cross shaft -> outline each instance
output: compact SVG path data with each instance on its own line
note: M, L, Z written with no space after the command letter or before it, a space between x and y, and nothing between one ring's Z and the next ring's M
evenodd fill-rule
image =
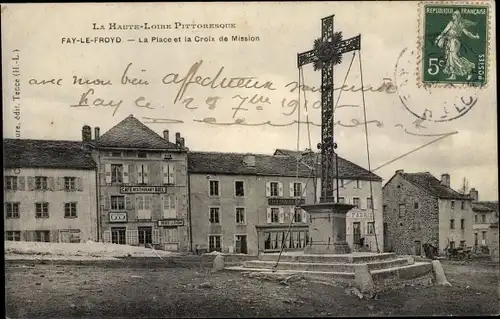
M334 63L325 63L321 69L321 130L322 134L321 141L321 191L320 202L333 202L333 179L334 171L333 160L335 152L334 141L334 107L333 103L334 91ZM361 35L344 40L336 44L331 53L332 60L336 56L356 50L360 49ZM322 18L321 38L321 42L326 43L332 43L334 35L334 15ZM315 62L319 60L318 54L315 49L298 54L298 67Z

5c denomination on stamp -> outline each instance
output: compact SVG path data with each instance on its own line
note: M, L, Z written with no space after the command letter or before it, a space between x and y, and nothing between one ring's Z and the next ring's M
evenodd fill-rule
M425 85L444 84L452 88L454 84L482 87L487 83L489 38L489 6L480 2L476 4L455 2L439 3L428 3L424 2L420 12L421 16L420 23L421 58L419 74L420 81Z

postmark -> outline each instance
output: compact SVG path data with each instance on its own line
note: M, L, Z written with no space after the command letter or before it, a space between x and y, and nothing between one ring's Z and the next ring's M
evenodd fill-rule
M468 86L485 87L488 82L488 78L490 23L490 8L487 2L460 2L425 2L421 3L419 14L419 39L420 55L418 59L418 86L437 86L451 88L458 86Z

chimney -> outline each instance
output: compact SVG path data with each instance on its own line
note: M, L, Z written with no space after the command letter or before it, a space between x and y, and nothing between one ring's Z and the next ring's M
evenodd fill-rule
M95 130L94 139L97 140L100 136L100 129L99 127L95 127L94 132Z
M404 170L403 169L399 169L395 171L395 174L400 174L404 173Z
M179 132L178 131L175 135L175 144L180 144L180 140L181 136Z
M169 141L169 132L168 130L164 130L163 133L164 138L168 143Z
M473 198L473 201L478 201L479 199L478 195L478 191L474 188L473 187L470 191L469 196Z
M244 163L246 167L254 168L255 166L255 156L251 154L246 154L243 159L243 163Z
M450 175L446 173L444 174L442 174L441 179L441 184L445 186L450 187Z
M87 125L84 125L82 129L82 141L87 142L92 140L91 127Z

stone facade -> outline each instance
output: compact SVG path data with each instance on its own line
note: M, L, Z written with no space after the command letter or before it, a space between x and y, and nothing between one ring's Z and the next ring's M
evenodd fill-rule
M439 210L438 199L431 196L426 192L405 180L400 175L396 175L383 187L383 219L385 227L385 236L384 251L391 251L401 254L416 254L420 255L422 251L421 247L424 243L429 242L435 244L439 242Z
M96 173L94 169L64 169L42 168L18 168L4 170L5 185L4 198L4 226L5 240L27 241L64 242L84 242L90 240L97 241L97 235L96 208L97 204L96 193ZM40 177L46 181L41 185L37 181ZM12 180L15 180L16 187L12 187Z

